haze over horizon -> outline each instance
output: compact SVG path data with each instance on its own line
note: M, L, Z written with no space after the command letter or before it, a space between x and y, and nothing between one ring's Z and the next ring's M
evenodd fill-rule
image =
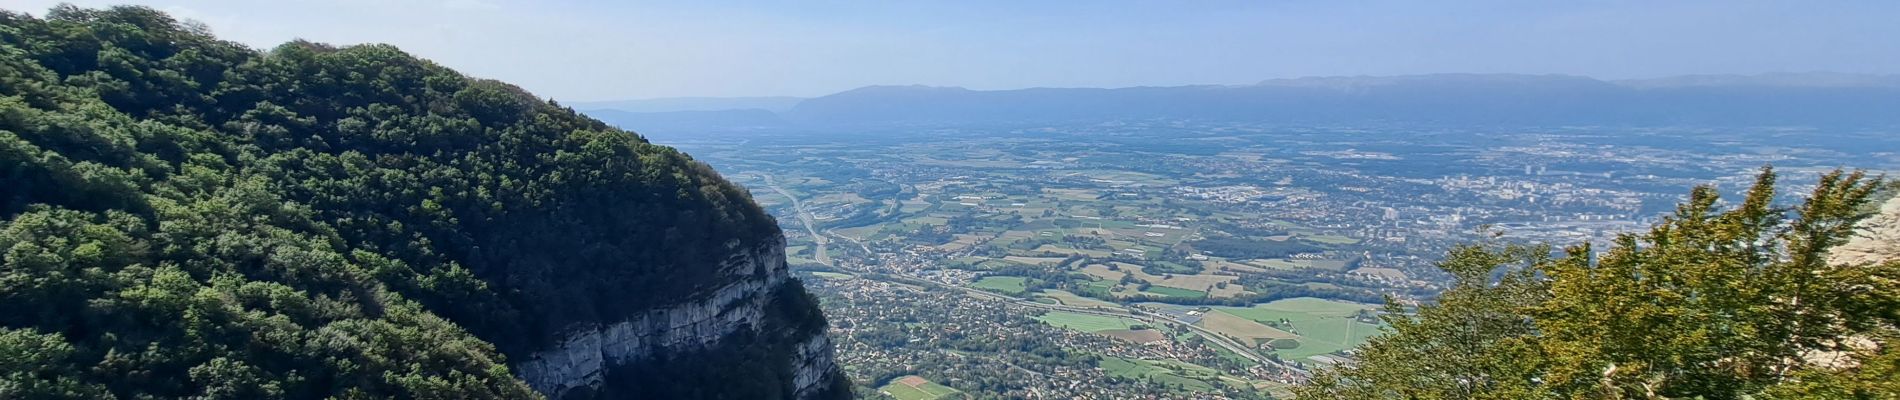
M1564 74L1611 80L1691 75L1826 72L1886 75L1900 73L1900 41L1900 27L1888 22L1900 12L1900 2L1832 2L1826 9L1789 1L1651 3L1626 1L1531 6L1502 1L1333 3L1327 2L1207 2L1192 7L1119 1L1099 4L1020 4L999 1L862 4L847 2L750 1L735 5L491 0L268 2L219 0L69 1L83 7L138 3L202 22L223 37L263 49L297 38L342 45L372 42L387 43L475 76L517 83L541 96L574 102L673 97L818 96L870 85L927 85L989 90L1040 87L1113 87L1242 84L1297 77L1464 73ZM60 0L22 0L5 8L41 15Z

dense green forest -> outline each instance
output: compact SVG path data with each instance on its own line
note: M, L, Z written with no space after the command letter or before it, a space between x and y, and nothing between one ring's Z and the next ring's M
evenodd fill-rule
M0 11L0 395L9 398L516 398L536 396L509 372L504 361L545 345L572 323L612 320L722 284L713 268L736 249L776 244L777 224L737 188L692 158L503 83L471 78L382 44L339 47L298 41L262 52L215 38L202 27L147 8L84 9L61 5L40 17Z
M1900 395L1900 260L1846 263L1829 261L1830 251L1855 237L1857 223L1868 217L1870 199L1882 185L1878 180L1838 171L1823 176L1805 202L1793 207L1774 206L1776 174L1765 170L1742 200L1724 210L1713 187L1697 187L1673 215L1646 233L1623 235L1605 252L1577 245L1554 257L1550 248L1501 244L1473 244L1454 251L1439 265L1456 278L1456 285L1433 303L1411 313L1394 303L1385 318L1392 329L1358 349L1357 365L1321 373L1299 395L1311 399L1893 399Z

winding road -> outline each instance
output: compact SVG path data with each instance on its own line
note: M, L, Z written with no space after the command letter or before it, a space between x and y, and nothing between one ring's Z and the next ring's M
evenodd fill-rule
M826 235L822 235L816 230L815 217L805 209L801 200L796 196L777 185L773 177L767 174L760 174L767 186L791 202L796 213L796 217L812 237L814 244L814 259L824 265L836 267L830 258L826 249L829 239Z

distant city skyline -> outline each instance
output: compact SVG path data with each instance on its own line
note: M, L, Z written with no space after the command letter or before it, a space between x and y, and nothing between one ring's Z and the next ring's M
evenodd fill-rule
M1505 1L1405 2L1197 2L1190 4L1123 1L1076 3L991 1L878 3L834 1L653 2L473 0L362 0L257 2L228 0L67 1L86 8L139 3L207 24L219 36L263 49L297 38L336 44L387 43L471 75L513 82L539 95L571 102L674 97L817 96L869 85L933 85L987 90L1038 87L1107 87L1245 84L1280 78L1448 73L1566 74L1605 79L1639 79L1681 75L1828 72L1863 74L1900 74L1900 23L1900 2L1856 1L1835 2L1737 1L1528 3ZM9 0L5 9L42 15L59 0Z

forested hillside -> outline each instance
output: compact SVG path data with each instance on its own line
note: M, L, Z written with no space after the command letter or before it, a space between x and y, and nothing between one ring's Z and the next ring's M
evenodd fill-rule
M773 243L779 228L745 193L690 157L499 82L471 78L384 45L335 46L297 41L262 52L215 38L204 29L147 8L82 9L64 5L39 17L0 11L0 391L5 397L402 398L522 398L536 395L508 371L507 362L548 344L573 323L614 320L724 283L713 269L733 248ZM810 303L795 303L785 317L823 324ZM806 300L792 280L790 300Z

